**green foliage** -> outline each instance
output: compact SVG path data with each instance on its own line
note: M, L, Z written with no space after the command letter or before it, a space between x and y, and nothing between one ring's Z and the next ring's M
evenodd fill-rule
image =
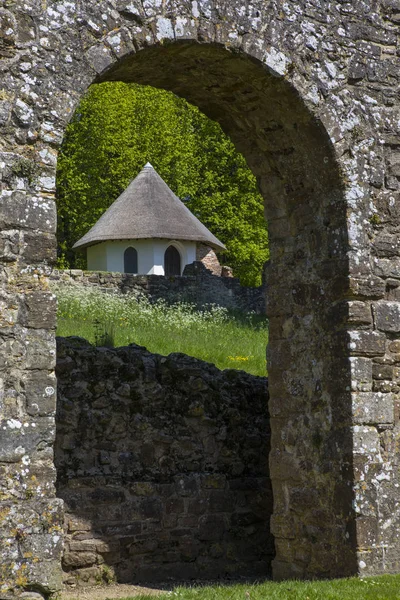
M234 273L246 285L260 285L262 267L268 256L268 238L262 199L257 189L256 182L242 155L237 152L229 138L225 136L218 124L210 120L183 99L163 90L121 83L105 83L92 86L82 101L67 129L58 165L57 179L59 236L59 255L63 266L84 267L82 260L77 259L71 247L93 225L108 206L115 200L142 168L148 160L172 189L187 205L192 212L228 247L222 261L233 267Z
M106 294L94 289L70 288L52 286L58 298L58 324L57 335L65 337L73 335L83 337L98 346L123 346L133 343L145 346L152 352L167 355L173 352L181 352L215 364L218 368L240 369L256 375L266 376L265 350L268 340L268 326L266 318L258 315L231 314L224 308L210 304L207 309L199 310L192 304L180 302L169 306L163 299L151 304L146 297L138 298L132 295L125 296Z

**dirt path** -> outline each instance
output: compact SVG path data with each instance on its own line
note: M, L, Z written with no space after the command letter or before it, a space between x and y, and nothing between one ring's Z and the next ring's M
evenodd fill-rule
M168 588L163 586L164 589L143 587L135 585L119 584L112 584L114 585L101 586L85 587L69 588L64 590L61 594L61 600L111 600L125 598L129 598L141 595L151 595L156 596L164 592L168 591Z

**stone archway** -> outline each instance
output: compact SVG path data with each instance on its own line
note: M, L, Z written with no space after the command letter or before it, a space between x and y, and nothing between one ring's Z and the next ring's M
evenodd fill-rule
M156 3L88 1L84 5L25 2L23 7L13 4L0 10L1 27L6 33L0 55L4 75L1 92L2 168L1 240L2 282L2 378L4 383L1 503L2 535L10 541L0 550L4 592L16 586L50 590L59 586L61 539L61 504L54 496L54 471L51 448L54 437L54 298L47 290L46 274L55 255L54 179L56 156L66 123L86 87L94 81L118 79L164 87L184 96L220 123L246 157L264 194L271 241L268 312L272 323L269 349L272 428L271 470L274 490L273 530L276 541L275 577L324 577L397 570L396 510L397 412L398 315L397 224L398 155L399 112L396 103L395 12L390 5L377 9L362 2L351 16L341 3L302 3L299 7L208 2L177 3L174 8ZM364 26L366 15L375 25Z
M131 81L169 89L186 98L220 123L242 152L259 181L265 200L265 208L270 230L271 266L267 278L270 327L269 353L269 383L271 387L272 447L270 462L274 493L274 514L272 522L277 554L274 564L274 577L306 577L351 574L356 571L353 538L352 492L347 473L352 467L350 430L351 414L350 381L349 364L342 361L343 345L338 341L332 307L344 297L348 277L346 207L343 182L330 140L323 125L304 104L290 84L244 53L234 53L218 44L200 44L186 41L146 49L119 61L96 79ZM333 552L324 551L328 543Z

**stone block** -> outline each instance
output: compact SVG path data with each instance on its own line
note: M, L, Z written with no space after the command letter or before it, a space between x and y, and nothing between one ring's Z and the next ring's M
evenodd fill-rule
M376 327L381 331L393 333L400 333L400 302L380 302L374 304L373 308L375 317Z
M20 421L12 419L7 422L8 428L7 430L3 425L1 448L0 446L0 463L20 463L22 457L29 454L33 450L32 445L32 441L21 434L22 425Z
M383 230L376 237L373 243L374 250L378 258L395 258L400 256L400 236L397 234L390 234Z
M394 421L394 402L392 394L388 393L386 394L370 392L359 392L357 393L352 393L352 401L354 422L367 425L374 424L392 424Z
M38 230L46 233L55 234L56 230L56 206L53 199L36 196L30 196L25 192L19 191L15 191L9 195L3 196L0 205L0 229L13 229L18 228L25 229Z
M21 599L24 600L43 600L43 595L37 592L29 591L27 592L23 592L20 596Z
M349 323L356 325L368 325L372 323L372 318L371 307L368 302L354 301L350 301L348 304L348 319Z
M47 371L55 367L56 357L56 344L55 337L45 329L33 329L28 331L24 339L26 346L25 366L27 370L36 369L42 369Z
M112 65L115 59L113 57L111 50L101 43L91 47L86 53L86 58L89 63L99 75L101 73Z
M91 527L91 524L89 519L81 518L74 516L68 516L67 519L68 531L70 532L85 531L90 531Z
M356 278L351 277L349 281L349 286L351 294L356 297L371 298L383 298L385 295L385 291L386 289L384 280L378 277L368 276L370 277Z
M97 549L98 540L92 539L82 540L78 540L74 539L68 542L68 547L69 551L73 553L80 552L95 552Z
M103 581L103 570L101 566L92 566L94 567L81 568L77 571L72 571L75 576L73 586L79 585L80 586L94 586L99 585L99 582Z
M18 259L21 249L21 236L20 232L11 230L5 230L0 232L0 260L5 263L14 262Z
M369 455L373 458L371 462L379 461L380 449L379 435L377 429L374 427L362 425L355 425L353 428L353 433L354 455Z
M26 400L27 413L32 416L47 416L55 414L56 406L56 380L54 375L39 371L34 371L23 376L21 383Z
M89 567L95 564L97 559L95 553L91 552L69 552L63 555L63 567L67 569L85 567Z
M353 355L372 356L384 355L386 347L386 338L384 334L376 331L349 331L349 349Z
M372 360L368 358L360 357L351 357L350 360L351 382L351 389L354 391L367 392L372 390Z
M389 343L389 349L392 353L396 354L400 353L400 341L396 340Z
M0 101L0 127L2 127L7 124L11 114L12 105L10 102L6 101Z
M51 557L47 560L40 560L36 562L28 559L29 563L28 573L26 577L26 587L31 588L38 585L40 581L40 588L46 594L52 595L59 591L62 587L61 556L54 557L49 554L47 555Z
M26 327L38 329L55 329L56 325L56 317L57 305L56 296L50 292L29 292L21 298L23 302L19 315L19 320L20 324Z
M31 264L44 263L50 265L54 264L56 260L56 247L55 236L52 234L24 232L23 239L24 246L23 251L23 259L26 264Z
M392 380L394 371L392 364L378 363L373 365L372 372L374 380ZM369 391L367 390L360 390L363 391Z
M396 257L390 259L384 258L377 258L375 257L373 261L373 267L374 271L378 276L387 278L391 277L392 278L400 279L400 258Z
M41 532L35 533L21 534L21 538L19 541L19 545L22 556L27 554L31 556L51 558L58 560L61 558L63 543L62 530L53 533Z
M389 174L393 176L393 177L400 178L400 157L395 155L392 155L389 159Z
M373 548L377 545L379 537L379 529L378 518L371 516L360 516L356 519L357 539L360 548L364 550L368 550Z

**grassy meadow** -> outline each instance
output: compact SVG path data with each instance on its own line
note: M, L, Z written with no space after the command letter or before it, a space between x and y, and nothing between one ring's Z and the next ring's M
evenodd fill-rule
M57 335L64 337L73 336L80 336L97 345L123 346L133 343L144 346L151 352L167 355L173 352L180 352L213 363L220 369L234 368L244 370L255 375L266 376L265 350L268 340L267 318L253 314L243 315L230 313L224 308L212 304L200 311L195 305L182 302L170 305L161 300L151 304L146 297L137 298L131 295L124 296L109 294L93 289L76 288L72 287L54 288L58 301L58 322Z

